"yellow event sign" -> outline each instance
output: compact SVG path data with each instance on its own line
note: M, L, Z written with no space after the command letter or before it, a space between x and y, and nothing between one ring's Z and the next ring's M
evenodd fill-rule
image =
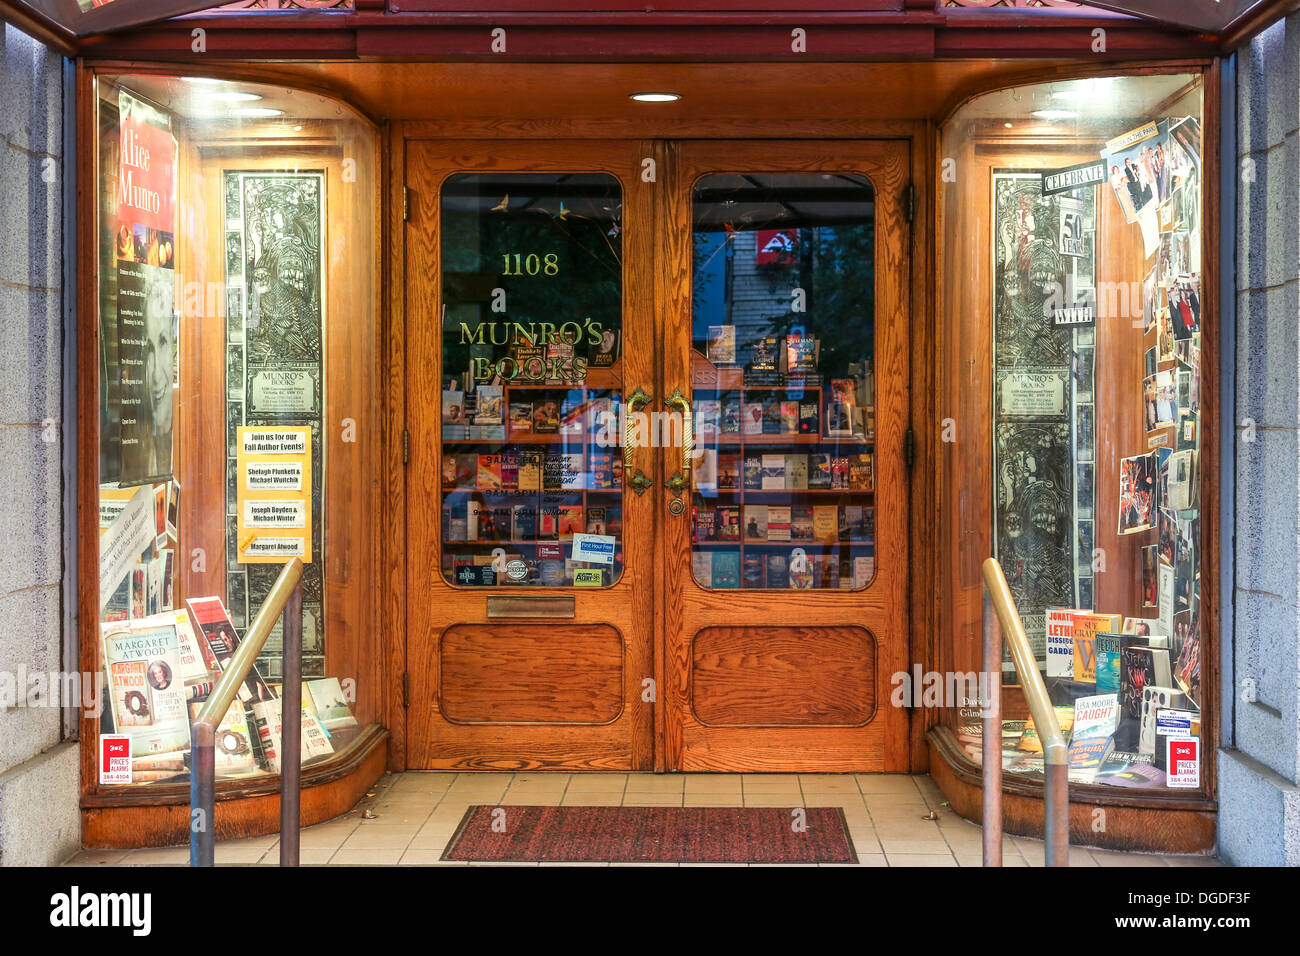
M311 427L239 427L238 432L237 467L237 562L242 563L283 563L294 556L310 564L312 551L311 528Z

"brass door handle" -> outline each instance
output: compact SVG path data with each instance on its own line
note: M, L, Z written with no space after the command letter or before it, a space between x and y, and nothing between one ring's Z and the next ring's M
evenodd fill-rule
M694 446L693 435L693 421L691 403L678 387L664 403L667 407L680 409L682 416L682 446L681 469L664 483L676 496L688 489L690 484L691 464Z
M636 446L633 439L633 416L653 400L652 394L643 388L638 386L628 398L629 413L625 415L623 440L624 456L624 475L628 477L628 482L638 496L643 494L654 483L639 469L634 469L634 462Z

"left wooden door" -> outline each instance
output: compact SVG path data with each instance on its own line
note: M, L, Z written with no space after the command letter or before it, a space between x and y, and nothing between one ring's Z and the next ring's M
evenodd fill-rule
M650 188L638 175L650 144L631 142L408 141L406 160L410 216L405 224L407 482L408 767L430 769L510 769L633 770L653 767L653 708L646 680L652 674L654 495L637 493L634 476L656 473L655 449L624 447L624 409L643 407L655 374L650 282L652 243Z

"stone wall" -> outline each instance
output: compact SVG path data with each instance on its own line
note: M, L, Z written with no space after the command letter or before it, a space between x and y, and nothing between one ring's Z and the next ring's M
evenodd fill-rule
M1236 440L1224 458L1235 471L1235 557L1232 620L1224 622L1224 746L1219 755L1219 851L1225 861L1239 865L1300 865L1300 611L1300 191L1300 14L1272 26L1238 53L1237 71L1236 242Z
M0 211L0 493L5 501L0 511L0 672L14 680L22 673L59 673L63 668L63 398L63 59L15 29L0 23ZM62 712L45 698L26 706L26 685L17 687L24 705L0 709L0 865L58 863L80 846L78 746L64 739Z

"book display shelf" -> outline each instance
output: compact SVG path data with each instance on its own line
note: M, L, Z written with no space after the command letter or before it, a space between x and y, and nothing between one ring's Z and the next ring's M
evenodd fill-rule
M460 426L444 419L442 474L443 573L448 582L460 586L603 586L617 582L623 563L622 547L616 547L612 565L573 560L570 554L576 534L622 538L623 461L619 429L618 371L609 369L591 369L580 387L562 384L517 384L496 388L478 388L472 425Z
M692 473L692 555L694 579L704 588L789 589L861 589L873 577L875 524L873 408L858 405L859 381L839 378L823 384L816 374L756 376L752 370L715 365L697 353L694 374L696 464Z

